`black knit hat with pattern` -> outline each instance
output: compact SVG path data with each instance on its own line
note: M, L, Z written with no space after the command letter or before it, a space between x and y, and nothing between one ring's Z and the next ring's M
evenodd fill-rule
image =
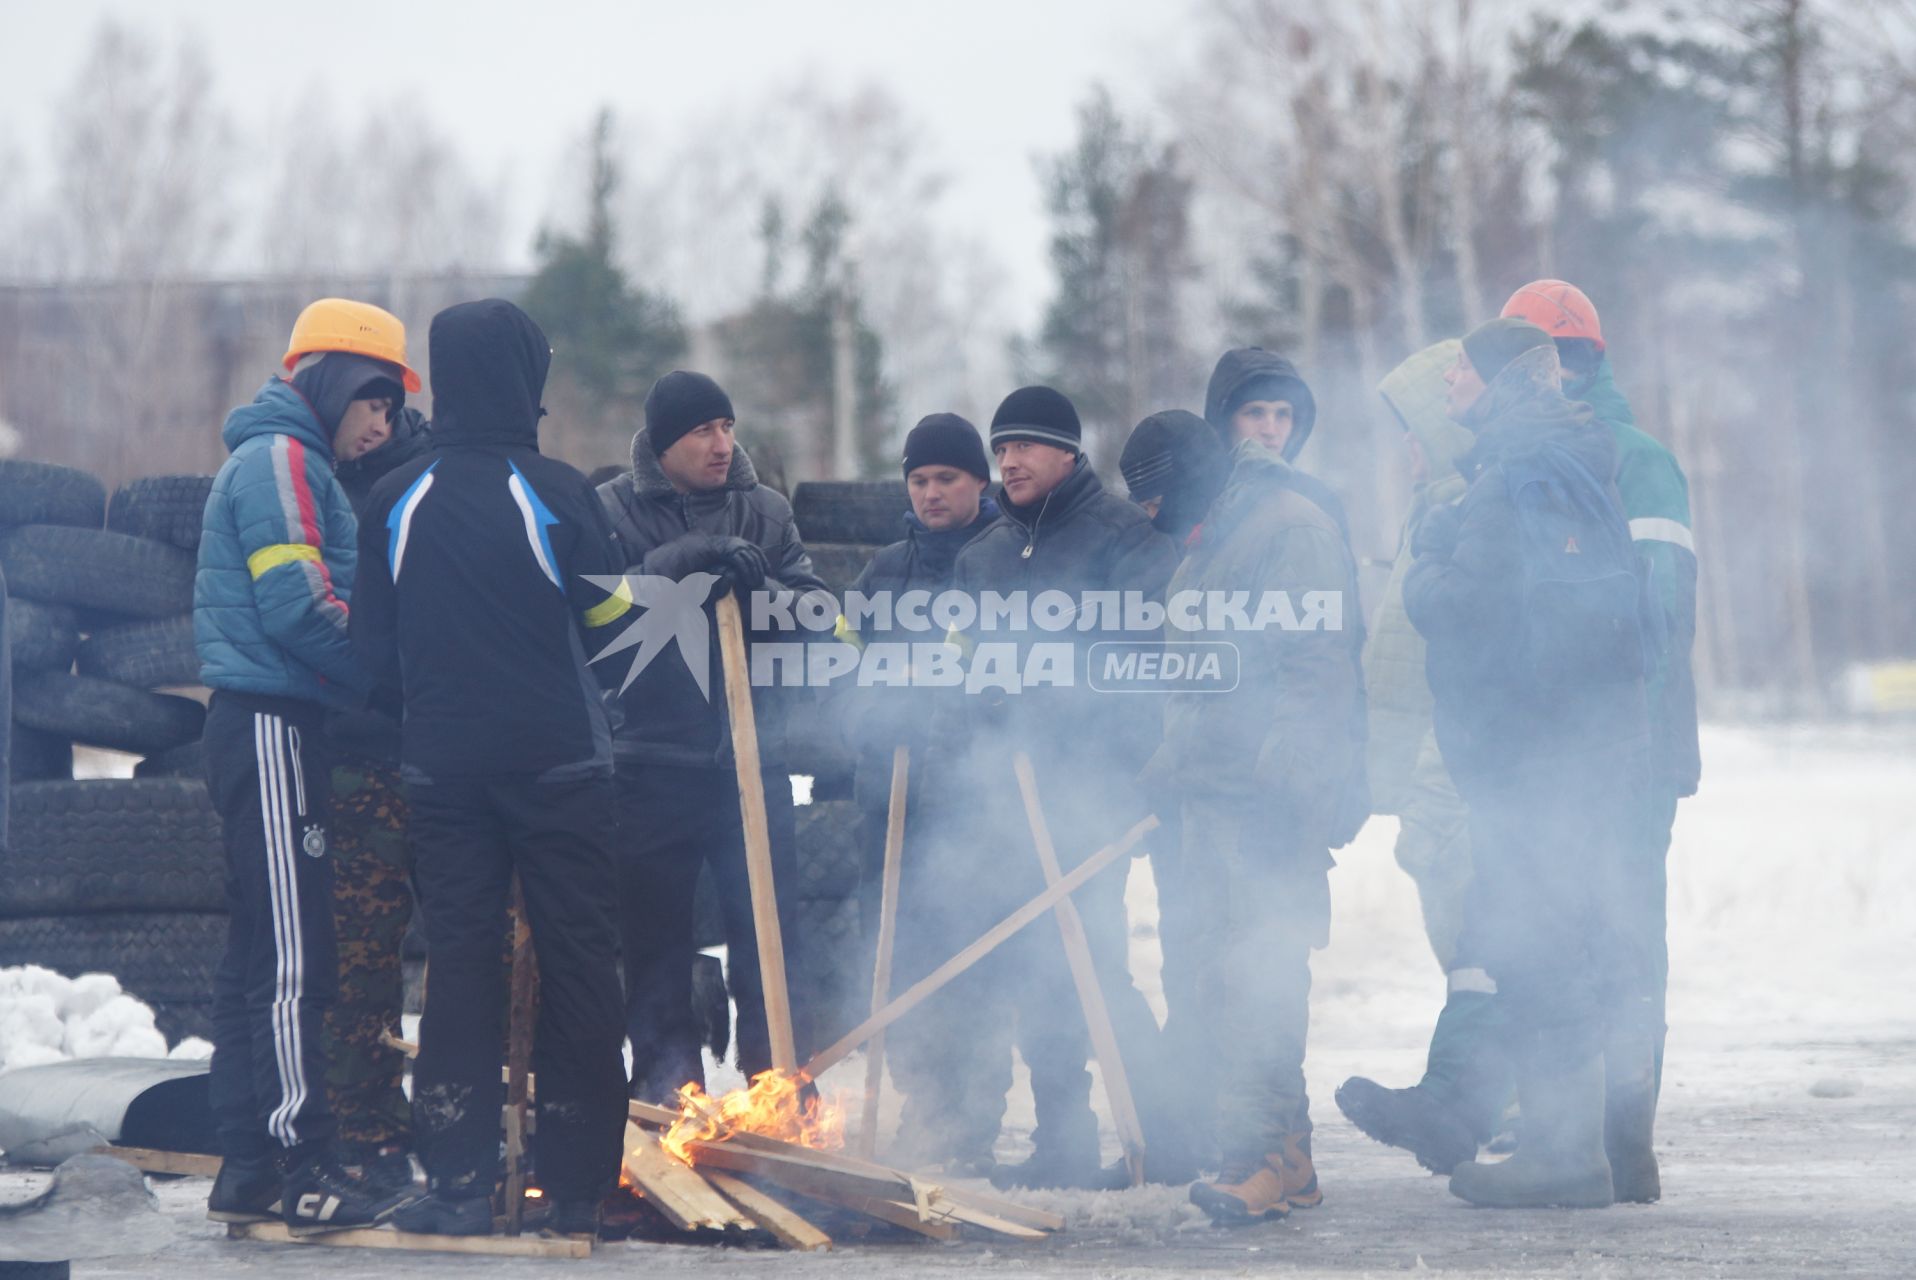
M993 449L1001 444L1018 441L1041 443L1069 451L1074 454L1081 452L1082 427L1076 409L1065 395L1050 387L1036 385L1019 388L1002 401L992 420L989 440Z

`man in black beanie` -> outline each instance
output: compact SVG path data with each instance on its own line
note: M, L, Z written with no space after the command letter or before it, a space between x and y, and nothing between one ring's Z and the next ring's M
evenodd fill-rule
M1023 596L1033 619L1026 625L971 626L962 633L977 675L982 646L1014 642L1020 672L1028 672L1039 646L1070 645L1074 682L1027 682L1014 694L982 688L944 707L960 724L933 730L940 748L962 758L954 773L972 793L974 858L988 859L953 910L970 912L971 937L1044 886L1012 767L1017 753L1029 755L1061 866L1067 871L1143 816L1131 783L1157 743L1157 715L1150 699L1097 693L1087 677L1093 645L1126 636L1114 611L1089 612L1126 595L1160 602L1178 557L1174 545L1135 504L1106 491L1080 449L1081 427L1072 402L1053 388L1032 385L1009 394L994 415L990 434L1003 482L999 503L1004 515L958 555L953 587L977 600L988 592ZM1031 928L1009 942L994 959L992 988L1011 1004L1018 1048L1029 1066L1038 1117L1031 1159L993 1172L999 1186L1101 1186L1096 1120L1090 1106L1087 1029L1056 930ZM1075 894L1104 994L1127 1059L1155 1054L1157 1026L1129 979L1122 872L1109 869ZM1154 1178L1183 1175L1170 1167L1178 1143L1146 1114L1147 1173ZM1044 599L1063 595L1078 610L1067 629L1047 630L1038 625Z
M1200 523L1208 506L1222 488L1229 471L1229 457L1218 436L1205 420L1185 410L1168 410L1151 415L1140 421L1126 442L1119 464L1130 496L1151 519L1155 527L1175 539L1182 540Z
M786 497L759 483L752 461L736 441L733 405L717 382L700 372L674 371L657 380L644 402L645 424L632 438L632 469L597 490L617 534L626 572L681 580L698 572L717 576L708 599L707 681L699 682L675 644L632 673L621 697L625 717L614 738L620 811L621 919L632 1096L658 1103L688 1082L705 1082L692 997L694 892L700 867L709 862L718 888L729 954L727 981L738 1011L737 1061L748 1077L772 1066L744 852L743 835L714 611L723 592L738 591L748 627L750 592L829 595L802 544ZM773 870L787 962L796 955L796 820L782 746L784 702L769 689L754 696ZM807 1039L804 1006L794 1001L794 1028L802 1057ZM822 606L827 620L837 611L835 602ZM794 997L804 995L804 982L793 981Z
M902 990L971 939L954 936L942 904L965 887L976 869L970 846L949 840L951 785L931 768L933 707L946 690L859 684L844 689L841 702L847 739L859 755L854 795L860 807L863 862L860 904L866 939L875 938L894 747L910 747L906 848L911 851L903 870L893 985ZM909 661L909 645L940 641L942 632L909 627L898 615L900 603L911 591L933 600L950 586L958 553L999 518L999 508L988 494L990 466L978 428L958 414L940 413L924 417L907 436L901 458L911 509L903 515L906 537L879 550L848 592L838 635L874 658L881 652ZM913 1167L937 1166L974 1175L988 1173L1010 1067L979 1052L994 1042L973 1027L980 1005L975 977L937 995L892 1033L889 1066L905 1099L897 1158Z

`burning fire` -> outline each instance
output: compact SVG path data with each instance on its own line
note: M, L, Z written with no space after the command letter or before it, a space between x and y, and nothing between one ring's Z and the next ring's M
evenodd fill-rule
M806 1079L771 1069L754 1077L749 1087L712 1097L695 1082L680 1087L681 1116L660 1139L665 1151L691 1164L691 1144L722 1142L737 1132L748 1132L810 1148L831 1150L844 1146L844 1113L840 1107L825 1101L815 1090L805 1090Z

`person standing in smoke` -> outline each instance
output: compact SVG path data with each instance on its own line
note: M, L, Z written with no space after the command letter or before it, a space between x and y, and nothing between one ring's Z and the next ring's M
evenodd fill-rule
M512 879L519 880L538 963L541 995L532 1059L538 1082L533 1154L555 1232L593 1233L599 1204L617 1179L624 1114L612 850L614 807L609 710L587 666L587 641L630 610L629 596L599 585L622 570L602 510L582 474L539 452L540 400L553 353L538 326L512 302L490 299L451 306L434 317L429 335L435 416L432 450L391 472L374 486L361 531L362 590L353 615L353 638L378 682L396 682L402 696L401 765L431 974L414 1079L414 1124L430 1180L430 1194L395 1216L403 1230L458 1235L489 1234L499 1161L505 990L502 951Z
M631 1096L663 1102L687 1082L705 1083L692 995L694 896L699 868L709 864L715 877L728 947L727 983L737 1008L737 1063L748 1078L772 1067L718 637L713 611L724 593L737 592L749 628L751 594L764 592L790 606L794 596L818 594L826 620L837 610L800 540L788 500L759 482L751 460L736 441L734 408L720 385L704 374L675 370L656 381L644 403L645 424L632 438L632 471L603 484L597 494L614 527L626 571L678 581L706 573L707 654L662 653L636 672L620 697L626 716L614 740L620 813L620 920L625 971L625 1029L632 1047ZM783 698L754 695L763 786L779 919L788 961L797 953L795 810L781 748ZM793 1021L801 1057L808 1043L803 981L793 981ZM704 659L707 681L698 680L687 663Z
M1614 485L1615 439L1587 408L1563 397L1556 349L1541 328L1501 317L1472 330L1449 374L1449 413L1477 437L1458 465L1469 486L1457 505L1433 510L1417 525L1403 594L1409 618L1425 638L1437 742L1469 812L1472 863L1461 950L1479 959L1500 1004L1525 1127L1519 1151L1501 1164L1464 1162L1451 1175L1451 1192L1480 1206L1594 1206L1612 1204L1615 1194L1604 1142L1606 1001L1633 982L1630 949L1619 946L1614 880L1634 841L1650 744L1643 680L1651 661L1642 581Z
M224 1159L208 1199L209 1218L231 1222L259 1221L277 1211L294 1230L346 1227L381 1221L412 1193L343 1163L326 1085L325 1015L337 992L332 863L329 855L327 710L355 705L368 682L352 651L347 625L356 567L354 512L334 478L335 462L363 456L386 441L405 394L421 384L406 362L404 325L370 303L322 298L300 313L283 363L286 370L228 416L221 435L232 454L216 476L204 515L194 596L194 627L203 683L213 690L204 735L209 795L220 815L227 862L229 941L215 980L210 1093Z
M1172 609L1164 629L1167 644L1230 643L1238 655L1237 683L1227 696L1201 689L1171 692L1165 704L1163 741L1146 772L1153 792L1169 791L1180 799L1181 862L1162 884L1167 953L1188 949L1196 1014L1189 1022L1219 1064L1212 1122L1222 1169L1214 1180L1192 1184L1190 1199L1220 1224L1281 1217L1322 1201L1313 1165L1303 1072L1310 982L1309 953L1328 943L1330 850L1349 841L1364 818L1362 627L1355 568L1340 502L1320 483L1293 464L1315 425L1315 398L1289 362L1263 349L1246 347L1221 357L1207 393L1207 417L1230 451L1230 472L1220 492L1198 511L1169 595L1201 602L1196 611ZM1254 612L1281 598L1316 621L1293 627L1277 622L1252 630L1220 628L1202 602L1247 597Z
M952 586L977 601L988 591L1023 599L1035 614L1041 593L1062 593L1077 611L1066 630L967 627L959 637L978 678L994 647L1013 641L1020 673L1029 674L1040 643L1068 648L1077 673L1070 683L1029 682L1013 690L982 687L949 703L933 737L954 758L949 774L965 790L970 825L949 838L967 838L990 866L973 875L964 906L987 925L1042 889L1043 882L1013 768L1016 753L1028 754L1061 865L1066 871L1140 818L1132 782L1157 742L1156 718L1144 699L1094 692L1083 676L1092 644L1123 635L1115 618L1098 623L1082 615L1095 594L1160 600L1177 559L1174 546L1133 503L1106 492L1081 448L1081 425L1071 401L1051 387L1031 386L1010 393L994 415L989 438L1000 467L1002 517L958 555ZM1091 1187L1103 1184L1096 1119L1090 1105L1089 1038L1057 931L1030 928L1006 944L989 974L1007 1002L986 1021L990 1030L1012 1024L1019 1050L1030 1069L1037 1119L1030 1159L993 1170L999 1187ZM1158 1027L1129 978L1122 875L1108 870L1076 894L1096 969L1127 1063L1157 1052ZM1179 1134L1142 1114L1152 1163L1178 1161Z
M1416 882L1430 946L1447 978L1447 999L1432 1034L1423 1078L1409 1089L1387 1089L1362 1075L1345 1080L1334 1095L1339 1108L1368 1137L1410 1151L1424 1167L1446 1176L1491 1139L1509 1096L1509 1064L1502 1047L1498 1008L1480 960L1459 953L1465 900L1471 873L1467 809L1450 777L1435 736L1425 643L1407 616L1403 595L1417 529L1427 514L1456 502L1467 488L1457 462L1476 442L1472 432L1448 416L1448 375L1462 347L1451 338L1412 355L1382 379L1378 393L1404 430L1414 486L1413 502L1364 653L1370 723L1368 770L1373 812L1399 817L1395 860Z
M932 768L931 707L951 690L858 685L845 691L846 737L858 754L854 793L861 812L862 870L860 905L866 939L876 938L894 747L910 748L909 786L893 986L903 990L971 940L952 927L948 904L969 890L976 850L942 837L956 822L948 791ZM911 508L905 515L906 537L879 550L847 593L874 602L877 608L854 623L841 615L840 637L862 649L896 645L901 661L909 661L909 647L943 639L905 626L898 615L908 592L933 600L950 586L958 553L999 518L999 509L989 494L990 462L976 426L956 414L938 413L923 418L906 437L902 462ZM939 1166L972 1174L988 1174L1010 1079L1006 1055L984 1052L994 1041L974 1024L992 1011L978 997L978 976L970 975L931 1000L890 1034L888 1064L905 1101L898 1131L912 1167Z

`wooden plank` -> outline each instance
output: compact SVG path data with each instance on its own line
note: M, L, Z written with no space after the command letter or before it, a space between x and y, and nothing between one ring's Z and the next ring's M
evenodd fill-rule
M813 1081L847 1057L874 1034L888 1026L1054 906L1123 855L1160 824L1154 814L1134 825L1123 837L1095 853L896 998L828 1048L815 1055L802 1069L802 1074Z
M935 1187L930 1189L926 1202L933 1212L947 1214L958 1222L983 1229L1008 1238L1025 1242L1041 1242L1049 1237L1048 1231L1010 1220L965 1203L949 1194L945 1188Z
M816 1189L827 1189L838 1195L885 1200L901 1199L910 1196L910 1182L890 1175L876 1176L831 1167L796 1156L749 1149L734 1142L692 1144L691 1153L694 1167L700 1169L709 1167L766 1178L790 1189L810 1194Z
M871 1014L879 1014L889 1000L909 774L909 747L899 744L894 750L881 880L880 918L874 961ZM869 1040L863 1116L857 1139L859 1154L869 1159L875 1152L884 1064L884 1032L881 1027Z
M1142 1128L1082 922L1075 904L1067 897L1057 902L1054 913L1086 1022L1133 1186L1143 1186L1145 1150ZM1062 872L1041 806L1030 758L1020 751L1014 757L1014 767L1035 846L1048 887L1062 880Z
M958 1234L957 1224L937 1217L924 1215L914 1203L844 1193L826 1186L800 1193L820 1202L853 1211L943 1242L954 1240Z
M223 1159L215 1155L167 1151L139 1147L104 1145L92 1149L94 1153L107 1155L122 1160L147 1173L186 1176L216 1177Z
M785 1156L825 1168L879 1177L895 1178L902 1188L913 1184L910 1175L841 1152L814 1149L747 1132L736 1133L725 1140L725 1144ZM1045 1232L1061 1231L1065 1224L1061 1215L1024 1205L974 1188L940 1185L939 1191L953 1201L1002 1219ZM629 1104L629 1116L638 1123L662 1129L669 1128L680 1113L654 1104L634 1101Z
M556 1258L580 1259L591 1256L592 1241L582 1237L565 1238L482 1236L444 1236L401 1232L389 1227L351 1229L307 1235L293 1235L284 1222L262 1222L228 1225L228 1238L271 1244L432 1252L501 1257Z
M729 1174L713 1170L703 1174L710 1185L736 1204L741 1211L788 1248L800 1251L831 1250L833 1243L828 1235L800 1215L765 1192Z
M627 1122L623 1166L645 1198L678 1228L685 1231L738 1229L747 1231L757 1225L695 1171L663 1150L656 1135L642 1131Z
M721 655L739 794L749 886L773 1069L791 1073L797 1067L782 936L778 918L757 737L742 622L737 597L728 590L717 603Z
M527 1171L526 1135L533 1043L539 993L537 963L520 880L515 872L511 884L510 925L511 948L506 1069L507 1092L504 1116L505 1142L505 1177L502 1190L506 1236L517 1237L522 1232Z

